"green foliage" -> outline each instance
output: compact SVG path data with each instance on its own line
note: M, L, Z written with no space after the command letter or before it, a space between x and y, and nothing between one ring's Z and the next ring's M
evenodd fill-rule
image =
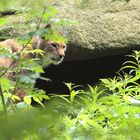
M19 52L13 53L12 54L10 49L6 48L4 47L6 46L0 46L0 57L6 59L10 59L14 61L11 64L8 68L1 67L0 75L1 81L0 80L1 83L5 83L4 79L5 80L7 80L7 84L3 85L4 84L1 84L1 112L2 110L2 105L4 110L5 103L6 105L7 103L9 108L8 98L9 99L12 106L15 110L16 105L15 103L20 100L18 96L14 95L13 96L13 92L17 92L18 90L18 94L22 96L26 93L26 95L23 99L26 105L31 106L32 100L33 100L39 104L44 108L45 108L43 104L42 105L42 100L47 100L50 98L44 93L46 92L36 89L34 89L34 86L36 79L40 77L39 73L43 73L44 71L41 65L42 63L42 59L38 58L24 58L20 56L27 56L31 54L38 56L44 56L44 51L39 49L35 49L31 50L32 46L32 41L33 37L37 36L44 37L48 39L53 40L57 42L63 41L66 42L67 40L59 34L55 28L52 26L58 26L63 24L65 22L61 22L61 19L58 20L60 24L56 24L57 19L55 17L57 13L58 15L58 10L56 7L47 5L50 2L46 2L43 0L34 2L34 5L32 1L23 0L19 2L15 1L12 3L9 1L6 8L11 7L9 8L17 6L18 7L23 6L23 8L27 8L26 10L24 9L22 13L26 13L26 17L29 17L31 21L33 18L35 30L25 34L18 38L19 42L24 46L22 50ZM0 21L0 25L6 24L5 23L5 19L1 18ZM53 27L51 29L42 27L43 24L43 26L50 25ZM41 6L39 5L40 3L43 7L37 12L37 9ZM5 74L9 77L13 77L9 79L6 79ZM13 64L14 66L16 61L17 65L13 67ZM31 15L32 18L30 18L30 13Z
M0 26L3 26L7 21L5 18L0 18Z
M140 121L140 111L139 107L140 103L140 86L138 82L140 78L140 51L135 51L130 57L133 59L125 62L119 72L119 75L113 78L105 79L101 79L101 84L94 87L89 85L89 90L78 90L79 86L67 82L66 85L69 89L71 95L47 96L44 91L36 89L33 87L35 80L43 70L40 64L40 58L27 59L21 58L21 55L26 55L30 53L35 54L44 55L43 51L36 49L37 50L28 51L28 47L30 47L30 42L34 36L39 35L59 42L60 40L66 41L63 37L59 36L55 29L51 30L40 28L41 23L50 23L55 26L58 25L66 25L67 22L55 19L55 15L59 12L56 8L50 7L38 13L35 13L38 6L37 0L33 1L24 0L19 1L24 5L30 5L31 7L25 10L30 12L37 21L35 30L21 37L21 41L25 47L20 53L11 54L9 50L1 46L0 51L0 57L13 59L14 61L18 61L17 67L1 68L0 75L0 124L1 128L0 135L0 140L43 140L47 139L56 140L91 140L95 139L100 140L122 140L127 139L129 140L140 139L139 131L140 127L139 125ZM23 90L27 93L22 102L20 98L12 93L12 91L17 89L17 87ZM7 73L14 73L15 80L8 79L4 75ZM32 106L32 99L42 107ZM31 4L35 1L37 2L35 6ZM130 71L127 74L124 70ZM42 0L40 4L44 5ZM4 24L3 20L0 24Z
M40 58L22 58L21 56L25 55L29 55L31 54L39 56L39 55L43 57L45 52L39 49L30 50L30 49L32 42L32 38L39 35L40 37L44 37L48 39L53 40L57 42L66 42L67 40L59 34L55 28L55 26L59 26L63 24L64 20L63 19L61 23L61 19L57 20L56 15L58 14L58 10L56 7L47 5L50 2L47 2L47 3L43 0L38 3L38 1L35 2L26 0L22 1L13 1L13 3L12 4L9 0L6 8L11 7L13 7L23 5L23 7L27 9L22 13L26 12L26 17L28 18L31 13L33 17L29 19L34 21L35 28L34 31L25 34L18 38L21 43L24 47L20 52L16 53L11 53L11 49L6 49L5 46L1 46L0 50L0 54L1 58L12 59L15 63L15 60L19 64L13 67L12 65L15 64L13 63L7 68L1 68L0 77L1 77L5 76L5 72L7 74L13 74L14 72L14 80L6 79L12 83L12 85L8 85L9 88L5 89L2 84L2 91L1 91L4 96L6 91L10 93L11 94L7 97L13 102L16 102L16 99L19 100L17 96L12 96L12 90L19 88L23 91L27 93L27 95L24 99L24 102L28 105L32 104L31 103L31 98L36 102L40 104L43 108L44 106L41 101L45 99L48 100L49 98L41 91L33 88L36 78L38 78L41 76L37 73L44 73L43 69L41 65L42 63ZM1 25L5 24L5 19L1 18L0 21ZM54 28L48 29L50 28L43 28L42 26L50 25ZM37 4L41 4L43 6L37 13L37 9L41 6ZM1 79L1 83L4 83L3 79ZM14 105L12 102L12 107Z
M130 56L134 59L125 62L120 70L123 74L119 74L117 77L106 79L101 79L101 84L95 87L89 86L89 90L86 91L82 90L77 90L78 86L71 83L66 83L66 85L70 91L70 95L65 96L63 95L52 96L48 101L49 97L45 96L44 92L42 91L35 90L31 95L24 98L26 105L21 103L17 104L17 111L8 113L7 118L3 112L1 112L0 122L2 130L0 133L0 139L5 139L12 138L16 140L20 139L21 140L31 139L40 140L44 139L65 140L69 140L76 139L81 140L86 139L90 140L97 139L109 140L107 139L115 140L130 139L128 140L138 139L140 138L139 131L140 116L139 103L140 96L139 95L140 91L139 85L137 81L139 78L139 64L140 52L136 51ZM43 110L38 109L30 106L31 102L31 97L42 106ZM2 86L5 91L4 85L9 84L10 81L5 81ZM41 103L44 98L48 100L45 104ZM127 69L129 69L129 73L123 72ZM2 79L3 81L8 79Z
M123 67L122 67L121 71L129 68L129 73L127 74L123 72L122 76L120 75L111 79L101 79L102 83L94 88L89 85L90 90L88 92L84 91L78 98L74 98L74 100L67 108L67 114L66 119L70 124L65 126L69 129L72 139L91 139L89 140L96 139L101 139L105 140L112 139L114 140L129 139L131 140L140 138L139 131L140 114L139 105L140 105L139 96L140 91L139 89L139 85L137 81L139 78L139 71L140 73L139 67L140 51L135 51L130 57L134 58L134 60L125 62ZM71 90L70 97L74 95L77 96L77 91ZM71 84L68 84L69 89L72 89ZM134 65L132 68L130 64ZM135 104L138 105L139 106L135 106ZM134 67L135 64L135 69Z
M0 2L0 6L1 10L5 8L9 3L9 1L7 0L1 0Z
M101 79L101 84L94 87L89 86L89 91L76 90L77 86L76 86L71 83L66 84L70 91L70 96L60 96L60 101L55 105L55 109L59 110L60 115L62 110L64 115L63 120L63 127L62 132L68 140L71 139L77 139L79 140L88 139L90 140L97 139L109 140L107 139L116 140L128 139L131 140L136 139L140 139L139 131L140 127L139 128L140 118L140 112L139 107L140 103L139 99L140 99L139 93L140 93L138 80L139 78L139 66L140 52L136 51L129 57L133 57L133 61L128 61L123 64L124 66L120 69L120 73L122 72L122 75L120 74L116 77L107 79ZM55 100L51 103L56 103L58 96L55 96ZM129 73L123 72L129 68ZM62 136L55 139L64 139ZM49 108L49 103L48 106Z

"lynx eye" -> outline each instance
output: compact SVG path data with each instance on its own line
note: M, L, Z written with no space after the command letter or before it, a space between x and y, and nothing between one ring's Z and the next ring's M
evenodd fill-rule
M64 50L66 47L66 45L64 45L63 48Z
M57 44L53 43L49 44L54 48L57 48L58 47Z

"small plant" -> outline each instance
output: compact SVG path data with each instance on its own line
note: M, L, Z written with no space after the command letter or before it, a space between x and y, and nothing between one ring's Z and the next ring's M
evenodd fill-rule
M90 91L82 91L78 98L72 98L72 104L69 104L69 106L65 112L68 116L65 116L66 121L65 126L67 131L67 135L70 134L73 139L85 139L87 138L91 140L94 139L101 139L106 140L110 139L114 140L129 139L131 140L140 138L139 131L140 113L139 106L134 105L139 105L140 101L139 100L139 85L138 81L139 77L139 65L140 51L134 51L132 55L128 55L133 58L133 61L129 61L125 62L120 70L124 74L120 74L112 79L111 78L107 79L101 79L101 84L94 87L89 86ZM70 91L74 92L75 97L77 96L78 90L74 91L75 85L70 84L66 84L69 87ZM123 72L127 69L129 69L129 73ZM71 97L69 100L71 101Z
M123 73L122 74L122 76L120 73L118 77L114 77L114 79L103 79L101 80L105 85L106 88L108 88L108 90L115 94L122 95L120 96L137 97L139 95L140 89L139 91L140 84L138 83L140 78L140 60L139 62L140 57L140 53L139 51L135 51L131 54L133 55L129 55L130 58L132 58L132 60L128 61L125 62L119 72ZM123 71L127 70L128 72L126 73Z

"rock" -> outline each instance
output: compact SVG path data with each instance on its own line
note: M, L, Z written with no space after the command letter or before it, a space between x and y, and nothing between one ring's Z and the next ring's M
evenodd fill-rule
M85 2L87 3L80 4L75 0L64 0L63 2L59 2L60 7L60 17L78 21L78 24L69 28L64 29L67 34L69 41L68 49L65 61L80 60L95 58L100 56L113 55L121 54L125 53L130 50L140 48L140 0L132 0L128 1L122 0L96 0L98 1L92 0Z
M91 59L102 56L114 55L118 55L126 53L132 49L136 49L140 47L140 0L81 0L65 0L61 1L57 0L53 0L52 4L59 8L60 13L58 18L64 18L79 22L75 25L71 26L65 26L62 30L68 38L69 42L66 56L65 61L83 60L87 59ZM34 19L35 18L29 18L29 13L25 11L25 13L21 13L16 15L6 16L9 22L4 26L0 26L0 40L11 38L15 38L20 36L35 29L36 25ZM23 9L28 11L28 7L15 7L15 9ZM36 13L41 12L41 4L40 6L40 10Z

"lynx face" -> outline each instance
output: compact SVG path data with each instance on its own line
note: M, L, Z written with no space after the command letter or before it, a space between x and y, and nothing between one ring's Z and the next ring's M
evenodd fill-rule
M66 44L62 42L61 43L57 43L53 41L43 41L40 45L42 44L43 48L45 54L44 55L43 66L48 66L46 65L52 64L57 65L61 63L64 58L66 49Z

